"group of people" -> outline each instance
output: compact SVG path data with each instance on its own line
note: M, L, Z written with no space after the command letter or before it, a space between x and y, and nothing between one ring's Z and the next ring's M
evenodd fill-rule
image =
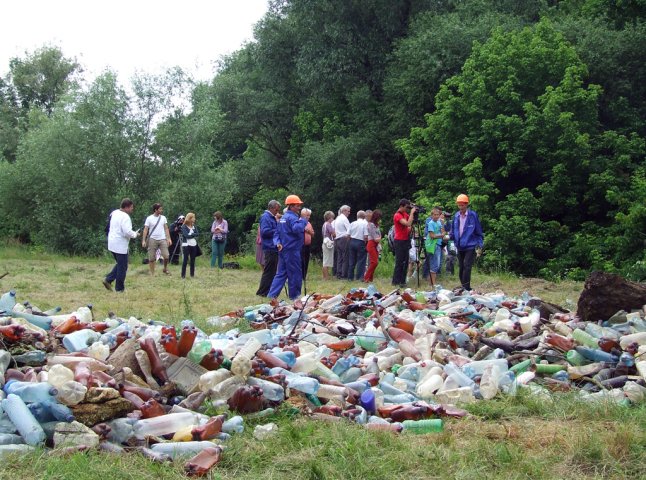
M284 211L277 200L271 200L260 218L256 243L261 251L258 257L264 266L256 295L276 299L288 282L288 297L296 301L300 296L303 283L307 276L314 230L310 222L311 210L303 207L303 203L297 195L287 195ZM351 206L343 205L336 216L332 211L325 212L321 233L323 258L322 269L323 278L327 280L334 276L338 279L372 282L379 262L382 238L380 228L382 214L380 210L359 210L354 221L350 223ZM478 214L469 208L469 197L461 193L456 200L458 210L450 220L440 207L434 207L424 223L423 245L426 255L423 275L428 277L431 288L436 287L437 275L441 267L443 249L451 243L456 247L461 288L470 291L471 271L476 258L482 250L484 238ZM181 241L183 258L181 276L185 279L187 264L191 278L195 276L195 258L202 254L196 239L200 233L193 212L181 216L169 227L161 203L154 203L151 214L146 218L142 239L142 247L147 248L150 272L154 274L157 256L161 254L164 274L169 274L168 263L177 259L169 254L169 247ZM133 202L126 198L111 215L108 237L108 248L117 262L102 284L111 291L113 281L117 292L123 291L127 269L129 240L140 236L139 230L133 231L130 216L134 208ZM418 220L418 208L407 199L402 199L393 217L395 264L391 284L401 287L406 284L409 259L418 260L414 242L414 223ZM211 267L223 268L223 256L229 231L228 224L220 212L215 212L211 228L212 242Z
M457 211L450 220L440 207L434 207L424 223L423 239L419 239L425 252L424 277L428 277L430 288L436 288L437 275L440 271L444 246L448 248L450 268L452 272L453 252L457 255L459 269L460 289L471 290L471 271L476 258L481 254L484 242L483 230L477 213L469 208L469 197L461 193L456 199ZM407 266L418 262L417 250L414 245L415 237L413 226L417 218L418 207L414 205L407 199L401 199L397 212L393 215L395 264L392 280L392 284L400 287L405 286Z
M157 260L161 259L163 263L163 273L169 276L168 263L178 264L180 255L179 246L183 257L180 277L185 279L188 266L190 278L195 276L195 259L203 253L197 241L200 232L196 224L196 215L192 212L180 216L169 226L167 219L163 214L163 206L159 203L153 204L151 214L145 219L143 232L133 230L131 216L134 209L134 203L126 197L121 203L119 209L113 211L110 215L108 234L108 249L115 259L115 265L102 281L105 288L109 290L113 289L118 292L124 292L128 263L128 249L130 239L141 237L141 245L147 252L150 274L154 276ZM213 215L213 222L211 227L212 243L211 268L217 264L222 269L227 236L229 232L228 223L218 210Z

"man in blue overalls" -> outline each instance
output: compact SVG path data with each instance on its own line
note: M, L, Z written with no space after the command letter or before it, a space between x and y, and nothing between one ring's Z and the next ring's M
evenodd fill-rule
M278 223L274 240L279 253L278 268L269 290L268 297L275 300L287 281L289 298L294 301L300 297L302 284L301 251L304 241L304 231L308 222L300 217L300 213L303 203L297 195L288 195L285 201L287 210Z
M484 238L482 228L477 213L469 208L469 200L468 196L464 194L459 194L456 200L458 211L454 215L450 234L450 238L454 241L457 248L459 265L459 274L461 286L464 290L470 291L471 270L476 257L480 255L483 245Z

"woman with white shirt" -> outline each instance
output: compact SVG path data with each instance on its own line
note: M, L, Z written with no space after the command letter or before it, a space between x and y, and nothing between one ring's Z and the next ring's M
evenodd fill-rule
M183 260L181 273L181 277L185 278L187 264L190 258L190 276L194 278L195 268L195 260L198 250L197 240L196 239L199 234L198 228L195 224L195 214L191 212L188 212L185 218L181 229L183 238L182 242Z

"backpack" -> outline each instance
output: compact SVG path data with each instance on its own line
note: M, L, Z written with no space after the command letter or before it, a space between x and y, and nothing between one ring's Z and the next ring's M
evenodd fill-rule
M391 226L387 234L387 240L389 248L392 253L394 253L394 246L395 236L394 238L395 233L394 229L394 225L392 226Z

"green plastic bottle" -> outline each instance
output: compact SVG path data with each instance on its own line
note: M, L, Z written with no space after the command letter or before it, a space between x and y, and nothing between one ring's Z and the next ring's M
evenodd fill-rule
M187 356L190 361L198 365L199 365L203 357L210 352L212 348L212 343L208 340L202 340L194 343L192 347Z
M569 350L566 354L566 358L569 363L574 366L579 366L592 363L575 350Z
M404 420L402 423L405 431L410 431L411 433L420 434L435 433L443 431L443 421L440 419L425 419L423 420Z
M554 364L537 364L535 365L536 371L535 369L536 373L551 374L555 373L562 370L565 370L566 367L562 365Z
M528 370L528 369L531 364L531 359L527 359L512 366L509 370L513 372L517 375L524 372Z

